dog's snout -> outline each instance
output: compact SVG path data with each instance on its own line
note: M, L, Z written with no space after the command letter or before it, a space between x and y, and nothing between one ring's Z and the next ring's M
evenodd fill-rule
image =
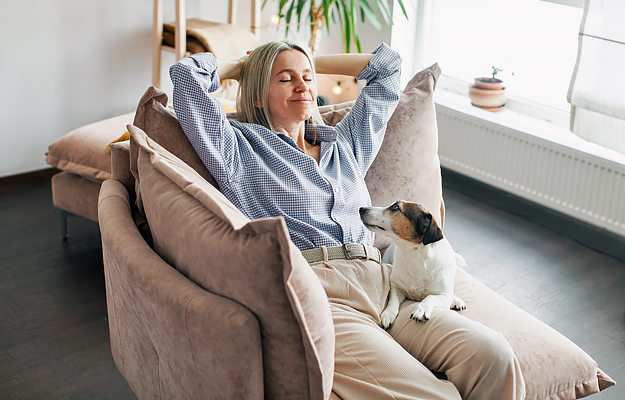
M359 213L361 216L365 215L367 211L367 207L362 207L360 208L359 209Z

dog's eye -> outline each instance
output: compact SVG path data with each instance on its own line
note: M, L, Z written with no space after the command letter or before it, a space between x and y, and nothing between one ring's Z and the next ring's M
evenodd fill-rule
M398 204L394 204L389 207L389 208L391 211L395 211L399 210L399 206Z

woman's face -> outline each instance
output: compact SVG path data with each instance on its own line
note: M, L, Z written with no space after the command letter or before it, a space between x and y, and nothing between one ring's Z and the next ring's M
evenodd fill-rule
M313 72L308 59L301 51L290 49L281 51L276 57L272 68L268 94L268 111L275 129L281 128L290 129L311 117L313 108L313 101L316 101L316 86L313 80Z

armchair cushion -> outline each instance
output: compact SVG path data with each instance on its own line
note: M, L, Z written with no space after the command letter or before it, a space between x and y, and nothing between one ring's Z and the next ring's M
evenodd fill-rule
M526 389L526 399L568 400L584 397L614 385L614 381L602 371L588 354L564 336L544 323L509 302L478 281L463 269L458 269L455 284L455 293L467 302L468 308L461 312L464 316L481 323L503 334L516 355L523 373Z
M191 168L148 137L138 128L129 125L131 136L138 147L137 169L145 212L153 235L155 251L166 261L204 289L235 301L247 308L258 318L262 340L265 398L297 399L302 398L327 399L331 393L334 363L334 330L328 300L318 279L290 238L283 218L275 218L250 221L231 204L218 190L203 179Z

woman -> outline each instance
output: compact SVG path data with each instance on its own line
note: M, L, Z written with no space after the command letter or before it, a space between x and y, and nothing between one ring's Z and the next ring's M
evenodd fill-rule
M400 56L383 43L371 54L346 54L312 57L306 48L290 42L278 41L259 46L241 60L217 61L210 53L196 54L173 65L169 72L174 86L173 104L184 131L202 160L215 178L222 193L250 219L280 216L284 218L293 241L308 259L327 293L332 311L336 341L334 391L345 399L488 399L512 399L524 397L524 387L518 363L508 344L500 334L448 310L440 310L425 325L409 319L414 302L405 302L395 325L388 333L380 327L379 316L385 305L389 291L390 266L368 259L346 259L343 243L363 243L363 254L374 254L373 235L360 221L358 208L371 204L364 178L381 145L387 122L399 101ZM316 105L316 72L355 76L367 82L352 109L336 127L324 126ZM218 100L210 97L223 79L239 79L240 88L237 104L238 120L228 120ZM448 381L437 379L429 370L447 373Z

